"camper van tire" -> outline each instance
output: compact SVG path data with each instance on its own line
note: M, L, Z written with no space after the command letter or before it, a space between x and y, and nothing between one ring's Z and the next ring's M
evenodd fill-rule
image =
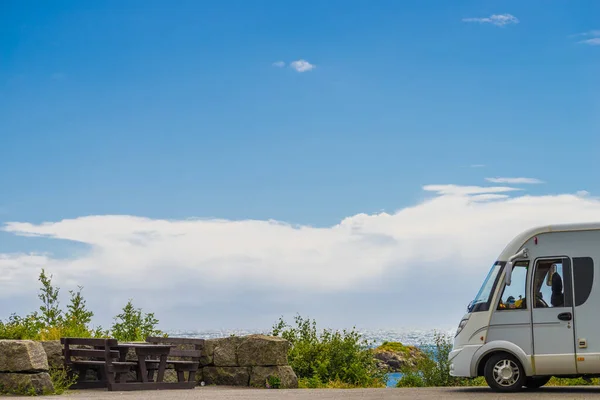
M522 390L526 380L525 370L517 358L510 354L501 352L493 355L486 362L484 370L484 376L487 383L493 390L503 392L513 392Z
M550 376L545 376L547 377L527 377L525 383L525 387L529 389L537 389L542 387L543 386L547 383L548 383L551 378Z

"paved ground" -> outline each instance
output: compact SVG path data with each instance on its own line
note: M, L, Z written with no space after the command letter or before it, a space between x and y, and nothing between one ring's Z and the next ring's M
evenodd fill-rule
M61 399L70 400L88 399L95 400L112 400L116 399L135 400L229 400L268 400L272 399L293 400L401 400L454 399L458 400L469 399L508 399L512 398L527 399L600 399L600 387L543 388L537 391L527 391L510 395L494 393L485 388L446 388L398 389L394 388L384 389L362 389L340 390L334 389L314 390L310 389L282 390L250 389L248 388L200 387L193 390L183 390L123 392L108 392L104 390L86 390L64 396L40 397L40 399L55 400Z

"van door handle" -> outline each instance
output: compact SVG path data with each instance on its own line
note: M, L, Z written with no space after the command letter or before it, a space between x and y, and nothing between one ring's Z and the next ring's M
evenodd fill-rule
M572 314L569 312L563 312L565 313L561 313L558 315L558 319L564 321L570 321L572 318Z

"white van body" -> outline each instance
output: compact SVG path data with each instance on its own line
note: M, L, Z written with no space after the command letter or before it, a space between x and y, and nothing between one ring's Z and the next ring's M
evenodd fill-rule
M484 376L489 386L498 391L514 391L543 386L552 376L567 377L600 377L600 290L596 283L600 261L600 223L537 227L520 234L509 243L492 267L475 300L469 304L467 312L460 323L449 358L452 377L471 377Z

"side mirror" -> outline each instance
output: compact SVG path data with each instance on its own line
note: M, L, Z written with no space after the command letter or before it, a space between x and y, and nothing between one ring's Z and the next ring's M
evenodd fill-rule
M508 287L509 286L511 285L511 281L513 265L512 261L508 261L506 265L506 276L505 283Z
M505 269L506 273L505 278L505 283L508 287L509 286L511 285L511 281L513 266L513 262L515 259L522 258L527 258L528 256L528 249L524 248L516 254L510 257L508 261L507 262Z

